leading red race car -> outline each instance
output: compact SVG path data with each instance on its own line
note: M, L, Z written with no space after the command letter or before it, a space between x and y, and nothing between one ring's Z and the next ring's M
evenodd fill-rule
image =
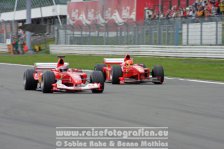
M158 65L154 66L151 71L143 64L135 64L133 63L133 59L129 56L131 55L126 55L125 58L104 58L104 64L96 64L94 68L94 70L100 71L103 72L104 76L104 80L108 82L112 82L112 84L123 84L129 82L140 82L138 83L145 82L152 82L155 84L162 84L164 81L164 70L162 66ZM151 73L151 77L150 75Z
M27 90L35 90L39 87L41 89L43 93L51 93L55 91L75 91L88 90L92 90L93 93L102 93L104 90L104 77L101 71L93 71L91 75L89 81L87 78L87 74L82 71L83 70L78 69L68 68L69 64L64 62L63 58L65 57L63 56L59 56L59 59L57 63L35 63L34 68L35 69L27 69L24 73L24 78L23 76L24 84L24 89Z

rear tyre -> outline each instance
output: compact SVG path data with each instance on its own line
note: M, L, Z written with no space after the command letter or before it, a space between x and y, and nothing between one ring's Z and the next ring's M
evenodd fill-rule
M158 65L157 65L153 67L152 72L152 76L153 78L157 78L157 80L152 82L155 84L162 84L164 81L164 70L162 66Z
M120 66L118 65L114 65L112 68L112 84L120 84L120 79L119 78L123 76L122 70Z
M50 71L46 71L43 75L42 84L41 85L43 94L44 93L51 93L53 92L52 88L53 89L52 83L53 84L56 82L54 73Z
M33 76L35 72L34 69L27 69L24 73L23 77L24 85L24 89L27 90L36 90L38 81L34 79L34 76Z
M96 64L94 68L95 71L101 71L102 72L104 77L104 82L106 79L106 74L103 70L104 67L106 67L106 64Z
M100 83L100 89L92 89L92 93L103 93L104 89L104 77L102 72L100 71L93 71L91 75L90 76L90 83Z

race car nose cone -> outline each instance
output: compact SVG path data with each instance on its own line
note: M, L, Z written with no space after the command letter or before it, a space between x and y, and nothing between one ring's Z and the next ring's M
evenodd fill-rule
M144 68L140 66L134 66L134 67L138 72L143 73L144 73Z

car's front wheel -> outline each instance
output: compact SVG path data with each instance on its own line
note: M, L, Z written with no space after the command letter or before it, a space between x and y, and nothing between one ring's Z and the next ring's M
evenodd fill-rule
M27 69L24 73L23 77L24 85L24 89L27 90L36 90L38 81L34 79L34 75L35 71L34 69Z
M104 82L106 79L106 74L103 70L104 67L106 67L106 64L96 64L94 68L95 71L101 71L102 72L104 77Z
M54 73L50 71L46 71L43 75L42 82L41 86L43 94L44 93L52 93L53 92L52 88L53 90L53 86L52 85L56 82Z
M162 66L158 65L157 65L153 67L152 72L152 76L153 78L157 78L158 79L152 82L155 84L163 84L164 80L164 70Z
M123 74L122 71L121 66L117 65L114 65L112 68L112 84L120 84L120 76L121 78Z
M93 71L90 77L90 83L100 83L100 88L98 89L92 89L92 93L103 93L104 89L104 77L102 72L100 71Z

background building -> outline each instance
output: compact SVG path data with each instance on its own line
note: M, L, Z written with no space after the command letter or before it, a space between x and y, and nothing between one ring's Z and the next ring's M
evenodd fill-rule
M66 13L67 7L67 2L70 0L32 0L32 15L31 13L32 21L33 23L37 23L52 24L56 24L58 23L57 18L58 15L64 24L66 21L66 17L67 11ZM16 0L1 0L0 3L0 20L3 21L12 21L14 20L18 22L24 23L26 18L26 0L18 0L18 3L16 9L15 13L14 10ZM55 5L54 3L55 1Z

